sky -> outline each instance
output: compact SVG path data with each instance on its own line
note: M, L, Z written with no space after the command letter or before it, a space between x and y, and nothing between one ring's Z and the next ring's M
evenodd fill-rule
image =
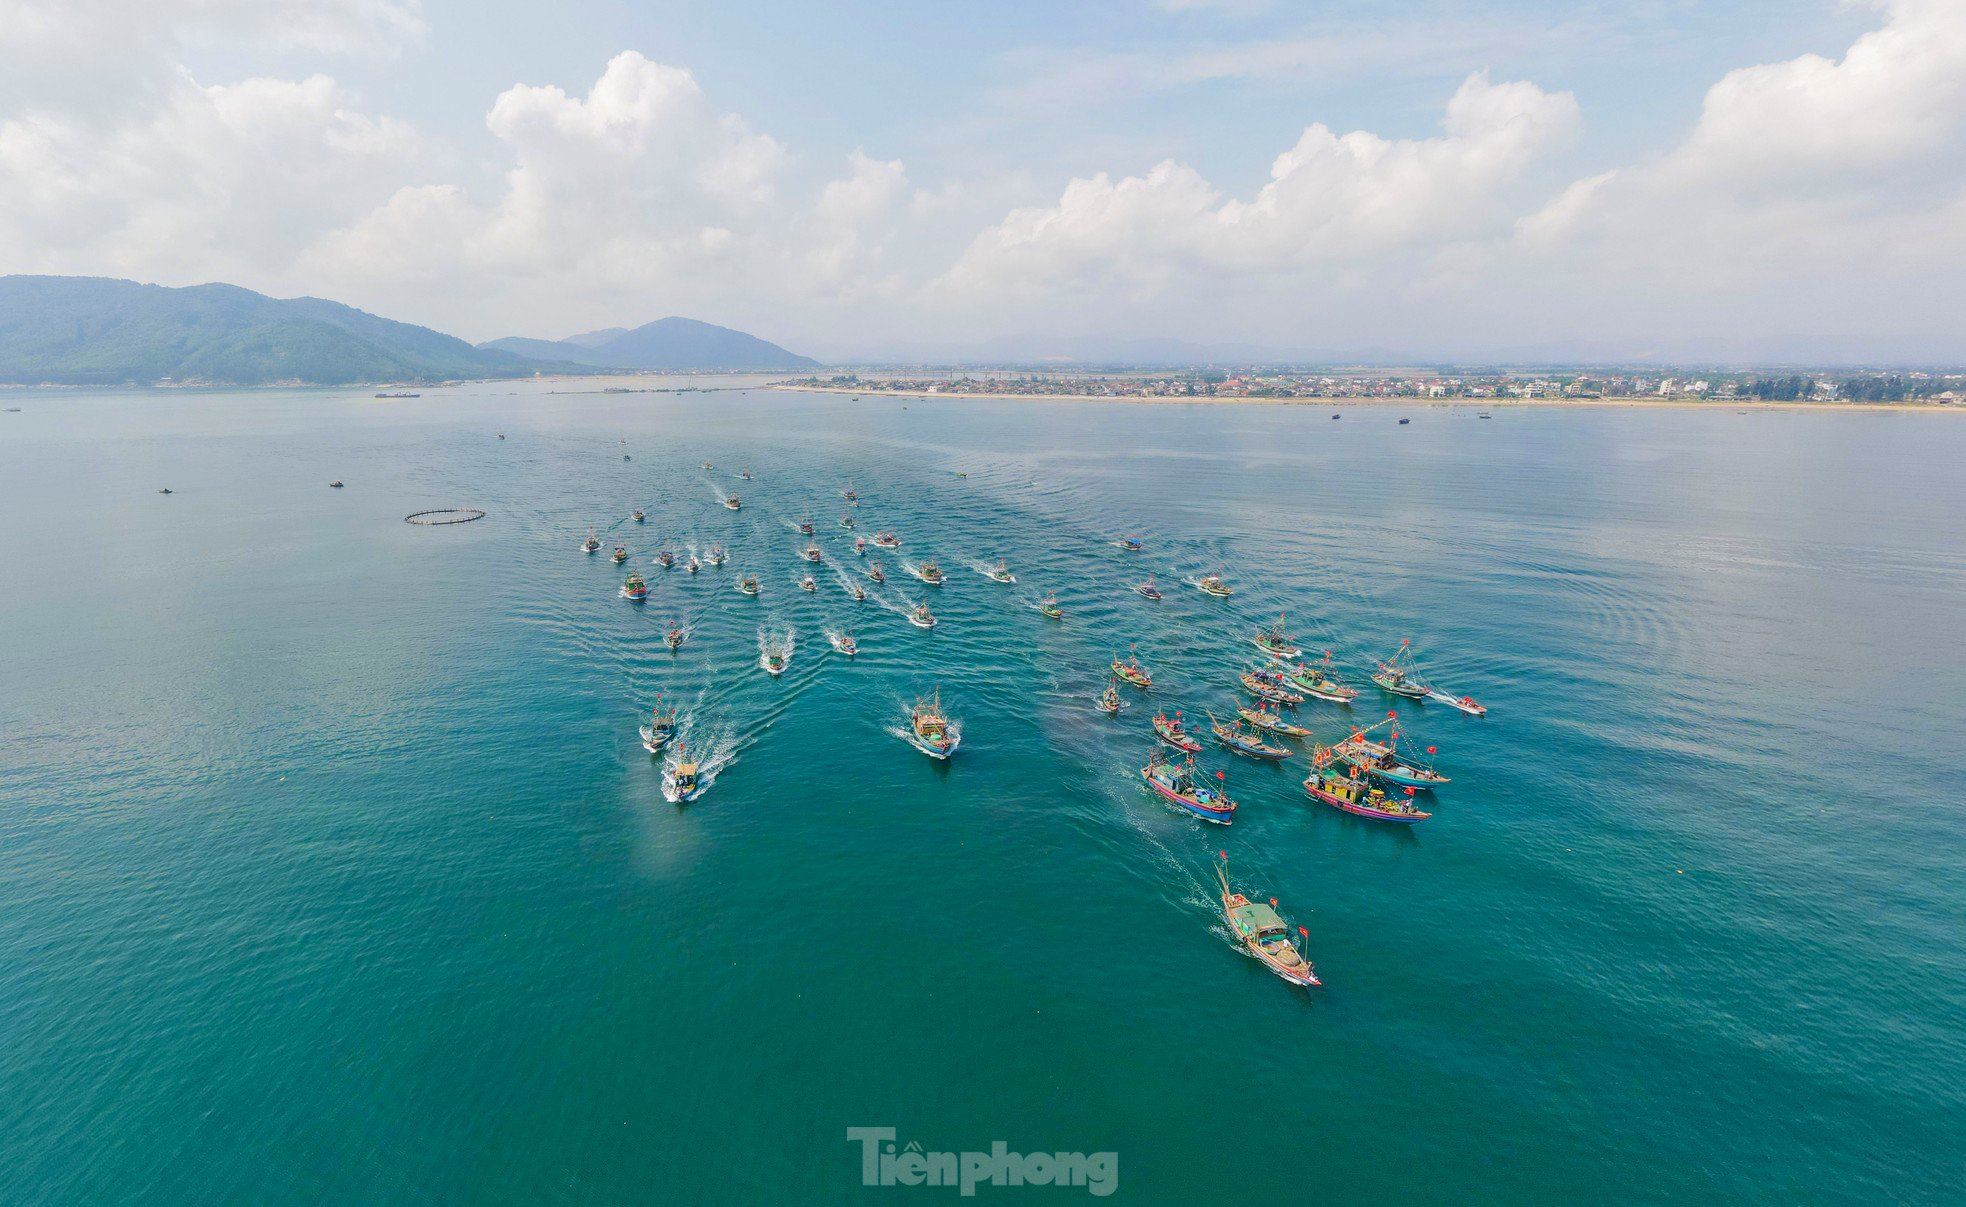
M280 296L319 295L477 340L517 334L550 338L678 314L737 327L826 359L907 359L1071 339L1175 339L1345 359L1693 359L1966 363L1966 0L1380 0L1105 0L989 3L589 0L545 6L497 0L0 0L0 271L104 275L174 285L224 280Z

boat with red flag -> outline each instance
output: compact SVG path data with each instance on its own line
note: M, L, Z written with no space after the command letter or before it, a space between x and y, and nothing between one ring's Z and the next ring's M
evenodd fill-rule
M948 759L957 749L960 742L960 732L949 720L940 707L939 686L929 697L918 697L910 713L910 730L906 739L923 753L939 760Z
M1359 694L1357 689L1341 683L1330 676L1331 654L1327 651L1321 664L1313 666L1302 663L1281 668L1279 673L1283 682L1308 696L1329 702L1348 704L1355 700Z
M1237 712L1241 718L1257 728L1266 732L1301 738L1311 736L1311 730L1287 721L1277 712L1244 706L1238 706Z
M1254 902L1232 888L1226 874L1227 852L1220 852L1216 869L1222 889L1221 898L1225 919L1231 932L1247 950L1273 972L1291 984L1308 987L1322 985L1309 961L1290 938L1289 927L1277 912L1277 899L1271 898L1268 903ZM1298 933L1307 943L1309 930L1299 925Z
M1237 805L1219 786L1226 777L1219 770L1216 774L1217 784L1212 786L1197 776L1194 760L1191 755L1178 762L1167 760L1157 749L1150 757L1148 765L1141 770L1142 778L1149 787L1166 800L1208 822L1225 825L1231 824Z
M1261 731L1252 728L1246 729L1240 720L1225 725L1210 713L1211 729L1220 743L1239 754L1266 761L1279 761L1289 757L1291 752L1287 748L1270 745L1262 740Z
M1199 753L1203 746L1185 731L1182 716L1178 713L1170 719L1163 713L1157 713L1152 722L1154 731L1161 742L1185 753Z
M873 542L876 547L889 550L898 549L902 543L898 535L891 531L881 531L876 533Z
M642 575L636 571L629 571L620 592L622 597L636 602L641 602L647 599L649 592L648 586Z
M1371 784L1365 777L1340 767L1330 751L1321 747L1313 756L1312 772L1302 783L1308 796L1348 813L1368 819L1399 824L1414 824L1432 815L1417 808L1411 798L1418 790L1408 785L1402 789L1403 796L1390 796L1382 789Z
M1377 671L1371 675L1372 681L1386 692L1411 699L1424 700L1432 694L1432 688L1419 677L1408 640L1403 639L1399 648L1392 657L1380 663Z
M1123 663L1117 656L1112 660L1111 669L1114 675L1134 686L1144 689L1152 687L1152 678L1144 666L1140 664L1133 652L1133 647L1129 647L1129 655Z
M1153 574L1151 572L1148 579L1144 582L1135 586L1134 591L1149 600L1158 601L1164 597L1157 587Z
M1109 683L1096 699L1096 706L1099 711L1108 715L1115 715L1124 707L1124 703L1117 689L1117 679L1109 679Z
M676 733L678 726L678 711L674 708L662 708L659 695L651 713L650 724L640 728L639 733L644 749L652 755L659 754Z
M1352 735L1331 748L1333 755L1362 773L1383 781L1424 790L1451 783L1451 778L1431 768L1400 757L1398 744L1401 734L1397 729L1391 730L1386 741L1378 741L1366 736L1374 730L1397 723L1397 714L1389 712L1387 719L1363 730L1355 730ZM1436 747L1428 746L1425 751L1430 756L1436 753Z
M1302 703L1304 698L1288 688L1282 675L1274 671L1259 669L1243 673L1239 679L1244 688L1253 695L1269 703L1294 705Z
M1294 644L1286 629L1284 615L1281 611L1275 624L1266 626L1252 638L1252 643L1260 650L1278 660L1286 660L1299 657L1302 651Z

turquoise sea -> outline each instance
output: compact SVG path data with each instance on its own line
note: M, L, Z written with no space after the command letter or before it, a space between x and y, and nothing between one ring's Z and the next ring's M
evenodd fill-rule
M386 403L361 392L5 394L0 451L0 1203L802 1203L955 1200L954 1189L863 1188L854 1127L886 1127L932 1151L1116 1152L1119 1203L1946 1203L1966 1199L1966 422L1949 415L1553 409L1246 408L914 400L750 392L553 396L536 384L464 387ZM1304 797L1302 754L1277 768L1207 751L1243 807L1226 831L1173 812L1138 785L1154 707L1224 711L1254 631L1279 613L1353 681L1407 638L1437 682L1489 704L1485 721L1380 696L1295 711L1323 739L1393 708L1453 779L1415 832L1358 821ZM886 527L948 570L932 634L845 594L830 567L856 572L838 491L853 482L862 533ZM1307 928L1323 990L1292 989L1238 950L1220 925L1210 863L1222 849L1237 883ZM689 710L693 742L727 760L704 800L671 806L634 729L658 692ZM965 735L955 759L936 764L893 736L908 699L937 685ZM1093 710L1107 662L1134 645L1156 683L1116 719ZM617 597L621 571L575 548L590 528L630 549L655 588L642 607ZM796 520L809 510L830 563L816 594L799 592ZM654 570L653 551L728 545L725 573ZM791 671L775 681L756 666L762 628L795 633ZM982 1187L978 1198L1078 1201L1088 1189ZM406 512L483 507L482 522L421 529ZM1218 602L1179 582L1219 567L1238 593ZM832 654L821 631L851 622L860 658ZM1002 555L1020 580L1007 588L972 568ZM672 617L696 626L675 656L659 640ZM1167 593L1154 605L1127 590L1151 570ZM1063 624L1033 610L1039 591L1057 591Z

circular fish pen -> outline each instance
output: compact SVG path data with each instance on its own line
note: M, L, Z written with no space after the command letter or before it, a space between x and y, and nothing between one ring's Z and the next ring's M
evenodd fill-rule
M405 523L428 526L457 524L471 522L485 517L486 511L473 508L451 508L424 511L413 513L405 517Z

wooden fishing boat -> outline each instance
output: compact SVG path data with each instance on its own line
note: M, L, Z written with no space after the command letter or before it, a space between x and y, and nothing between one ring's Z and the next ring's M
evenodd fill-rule
M1416 700L1425 700L1433 690L1419 678L1411 653L1409 641L1403 639L1398 650L1391 658L1380 663L1377 671L1370 676L1373 682L1388 693Z
M1188 757L1177 763L1166 760L1157 749L1151 754L1149 763L1140 770L1143 781L1161 797L1205 821L1223 825L1231 824L1237 805L1220 788L1211 786L1197 777L1193 757ZM1217 771L1218 784L1225 776Z
M1301 652L1286 632L1284 614L1280 613L1277 621L1261 630L1252 640L1255 646L1273 658L1285 660L1301 656Z
M1399 733L1394 729L1385 743L1367 737L1372 730L1396 722L1396 717L1390 714L1388 719L1364 730L1355 731L1350 737L1331 747L1332 754L1357 770L1378 780L1425 790L1450 783L1451 779L1428 766L1423 766L1400 758L1398 752ZM1428 755L1435 753L1434 747L1427 747Z
M748 468L741 468L739 472L738 477L742 480L748 481L752 479L752 475Z
M1285 687L1282 676L1272 671L1257 670L1245 672L1238 679L1248 692L1269 703L1294 705L1303 703L1303 697Z
M1159 601L1164 597L1156 585L1154 577L1150 572L1149 579L1133 588L1135 592L1150 600Z
M679 626L673 625L666 630L664 638L665 643L672 652L677 650L687 637L687 631Z
M1296 737L1311 737L1311 730L1286 721L1280 714L1246 706L1238 706L1237 712L1241 718L1257 728L1267 732Z
M822 560L822 552L816 544L809 542L805 549L801 551L801 556L808 562L817 563Z
M687 758L684 747L678 744L678 761L665 770L663 791L666 800L672 803L686 803L698 799L708 788L708 782L702 778L699 766L696 762Z
M739 496L734 493L725 497L724 502L724 506L728 509L734 511L740 510L741 506L741 502Z
M928 697L918 697L910 713L910 742L925 754L937 759L946 759L956 752L960 742L960 731L951 724L941 708L938 688Z
M914 576L926 584L938 586L944 582L944 575L936 559L930 559L919 566L913 568Z
M759 594L759 586L757 581L754 577L747 575L739 580L737 589L742 593L748 596L755 597Z
M645 579L636 571L629 571L620 592L622 597L638 602L645 601L648 595L649 589Z
M1133 685L1144 689L1152 687L1152 677L1137 660L1130 648L1128 657L1124 663L1116 657L1112 660L1111 667L1113 674Z
M1390 797L1382 789L1372 786L1366 778L1340 769L1329 751L1321 748L1313 755L1313 772L1302 782L1306 793L1312 798L1354 815L1369 819L1399 824L1413 824L1428 818L1432 815L1417 808L1409 797L1417 789L1406 787L1407 798Z
M601 546L601 543L596 535L590 532L589 536L584 540L580 546L581 550L590 555L598 551Z
M917 627L926 630L931 629L936 626L937 621L924 600L916 604L907 615L909 622Z
M789 665L790 651L785 644L773 637L766 641L760 657L760 665L774 678L781 676Z
M1330 678L1323 668L1329 665L1330 656L1327 652L1324 665L1315 667L1300 663L1293 667L1284 668L1279 672L1284 683L1308 696L1334 703L1349 703L1357 698L1358 690Z
M707 564L713 567L719 567L724 564L727 559L727 555L720 544L712 544L706 552L705 557Z
M854 550L857 555L864 556L867 546L867 542L864 537L856 536L853 543Z
M708 460L702 461L702 468L707 471L714 468L713 463Z
M901 540L896 534L890 531L881 531L874 536L873 543L878 547L884 549L898 549L901 545Z
M857 602L865 600L866 596L865 590L857 584L849 584L848 590L851 598Z
M1433 689L1429 694L1429 698L1446 704L1468 715L1484 718L1489 709L1467 696L1456 697L1450 693Z
M1276 912L1274 898L1269 904L1254 902L1232 889L1225 873L1227 856L1223 851L1217 870L1222 889L1221 899L1225 918L1231 932L1246 949L1273 972L1291 984L1308 987L1322 985L1311 964L1290 939L1288 926ZM1307 940L1308 930L1299 926L1300 935Z
M631 514L632 520L637 523L641 523L645 521L645 512L641 509L636 509Z
M855 522L852 516L848 514L843 514L840 518L839 525L842 529L851 530L855 528Z
M1039 606L1041 614L1052 620L1062 620L1064 615L1062 608L1056 603L1055 593L1046 596Z
M1112 543L1115 547L1125 551L1138 552L1144 550L1144 541L1142 537L1132 536L1115 539Z
M858 503L859 497L851 482L841 491L841 497L850 503Z
M1270 745L1263 741L1259 730L1244 730L1241 720L1225 725L1210 713L1211 729L1221 744L1240 754L1261 760L1278 761L1289 757L1291 752L1286 748Z
M699 573L701 565L697 556L692 555L686 565L686 571L692 575Z
M344 482L340 480L335 480L330 483L331 488L340 489L344 488Z
M1217 598L1226 598L1232 595L1233 591L1219 574L1205 574L1195 580L1194 585L1204 593Z
M654 556L654 563L666 569L673 568L675 561L674 553L667 549L661 549Z
M677 731L677 710L673 708L663 709L659 695L653 708L649 725L641 727L639 731L643 747L652 755L658 754L674 736Z
M1096 700L1096 706L1100 711L1109 715L1116 715L1122 708L1124 704L1118 692L1116 680L1109 680L1109 683Z
M615 564L620 564L626 561L629 555L625 547L617 546L613 551L611 555L611 561Z
M857 654L857 641L850 629L837 633L828 633L828 639L834 649L845 656L852 657Z
M814 526L808 514L801 519L798 525L798 529L801 534L811 536L814 532Z
M1162 743L1189 754L1199 753L1203 746L1184 730L1182 717L1178 712L1174 718L1167 718L1164 713L1157 713L1152 722L1153 728L1157 736Z
M1006 560L1000 558L996 566L990 571L988 576L995 582L1007 584L1014 584L1016 580L1013 574L1008 570Z
M869 579L877 583L885 583L884 570L880 562L876 560L870 564L866 574Z
M813 577L809 574L802 577L799 585L802 590L808 592L816 592L816 583Z

